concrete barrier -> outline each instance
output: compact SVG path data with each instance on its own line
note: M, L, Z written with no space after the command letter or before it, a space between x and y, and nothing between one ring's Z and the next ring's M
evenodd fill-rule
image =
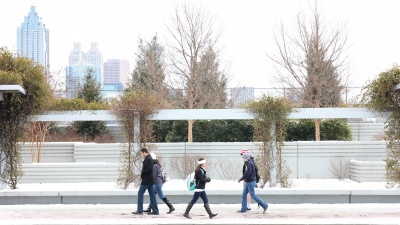
M262 190L256 190L257 195L268 203L277 204L304 204L308 203L315 204L347 204L370 203L400 203L400 189L376 190L297 190L289 189L275 190L266 189ZM30 191L4 190L0 192L0 205L27 204L137 204L137 190L94 191ZM210 204L241 204L241 190L208 190L207 193ZM185 204L191 200L193 196L193 192L184 190L165 190L164 193L174 204ZM157 198L158 203L163 204L161 200ZM144 200L148 201L147 195Z

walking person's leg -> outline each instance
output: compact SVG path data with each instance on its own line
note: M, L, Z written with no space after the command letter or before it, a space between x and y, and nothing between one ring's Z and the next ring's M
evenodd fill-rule
M215 214L213 213L212 212L209 205L207 195L205 191L204 191L202 192L201 192L200 196L202 199L204 203L204 207L209 215L209 217L210 219L218 215L218 213Z
M151 212L152 209L151 204L150 202L146 210L143 210L143 212ZM157 188L155 188L154 191L155 195L159 194L158 193Z
M251 198L250 194L247 194L247 210L251 210ZM247 182L243 182L243 187L245 187L246 183Z
M249 193L247 195L247 210L251 210L251 197Z
M148 192L150 197L150 201L151 207L153 211L148 213L150 214L159 215L159 213L157 201L155 194L155 185L153 185L155 184L149 185L148 190Z
M242 199L241 210L237 211L240 212L245 213L247 210L247 194L249 193L248 188L247 182L246 182L243 189L242 195Z
M189 214L190 211L193 206L197 201L200 196L201 193L199 192L194 192L193 198L192 199L187 206L187 207L184 214L182 215L185 217L189 219L191 219L190 215Z
M162 183L157 183L155 184L156 190L156 191L160 199L164 201L164 203L168 206L169 210L168 214L173 212L174 210L175 212L175 209L172 204L167 198L167 197L164 196L163 193L162 189L163 185Z
M265 213L266 209L267 211L268 205L267 203L266 203L255 194L255 190L256 182L254 181L255 182L251 182L247 184L248 188L248 190L252 198L262 207L263 207Z
M138 196L137 211L133 212L133 214L143 214L143 202L144 192L146 191L147 187L146 185L140 185L138 192Z

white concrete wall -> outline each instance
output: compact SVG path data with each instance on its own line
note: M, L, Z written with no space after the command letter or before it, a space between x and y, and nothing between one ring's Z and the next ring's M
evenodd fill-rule
M361 161L383 161L386 157L386 142L382 141L323 141L319 142L286 142L283 151L283 156L292 172L290 178L332 179L335 178L330 171L330 163L334 160L341 160L348 163L353 159ZM229 162L235 172L240 176L240 170L243 162L239 154L241 149L248 148L253 156L257 155L258 151L256 147L257 143L249 142L237 143L156 143L157 148L153 149L160 158L166 172L173 178L178 177L171 168L171 163L177 163L177 160L184 160L185 154L189 155L204 156L209 161L208 173L215 178L220 178L217 171L217 168L221 169L221 161ZM70 163L71 161L77 163L94 163L98 162L107 163L119 163L121 143L104 144L88 143L81 143L79 142L74 144L73 156L69 152L67 157L54 157L55 161L51 161L52 155L59 156L66 149L57 147L63 144L46 143L43 153L47 163L61 162ZM29 148L23 148L23 155L29 156ZM65 158L65 162L60 160Z

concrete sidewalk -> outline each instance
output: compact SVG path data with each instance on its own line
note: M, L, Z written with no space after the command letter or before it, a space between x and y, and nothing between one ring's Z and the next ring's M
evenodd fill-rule
M176 211L171 214L167 214L167 208L164 204L159 206L160 210L160 215L156 216L142 215L132 215L131 212L136 210L136 204L126 204L68 205L57 204L53 205L0 205L0 224L233 224L348 224L400 224L400 204L270 204L266 213L262 213L262 209L257 209L255 204L253 204L253 209L244 214L235 212L240 208L240 204L211 204L211 208L214 213L218 213L217 217L210 220L200 200L193 208L190 215L194 218L190 220L182 216L187 204L175 204Z

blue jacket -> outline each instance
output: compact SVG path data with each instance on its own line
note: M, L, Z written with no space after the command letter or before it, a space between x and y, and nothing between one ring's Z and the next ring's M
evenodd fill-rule
M239 180L241 181L244 180L246 182L251 182L256 181L256 176L255 165L253 159L249 159L245 164L245 171L243 175Z

